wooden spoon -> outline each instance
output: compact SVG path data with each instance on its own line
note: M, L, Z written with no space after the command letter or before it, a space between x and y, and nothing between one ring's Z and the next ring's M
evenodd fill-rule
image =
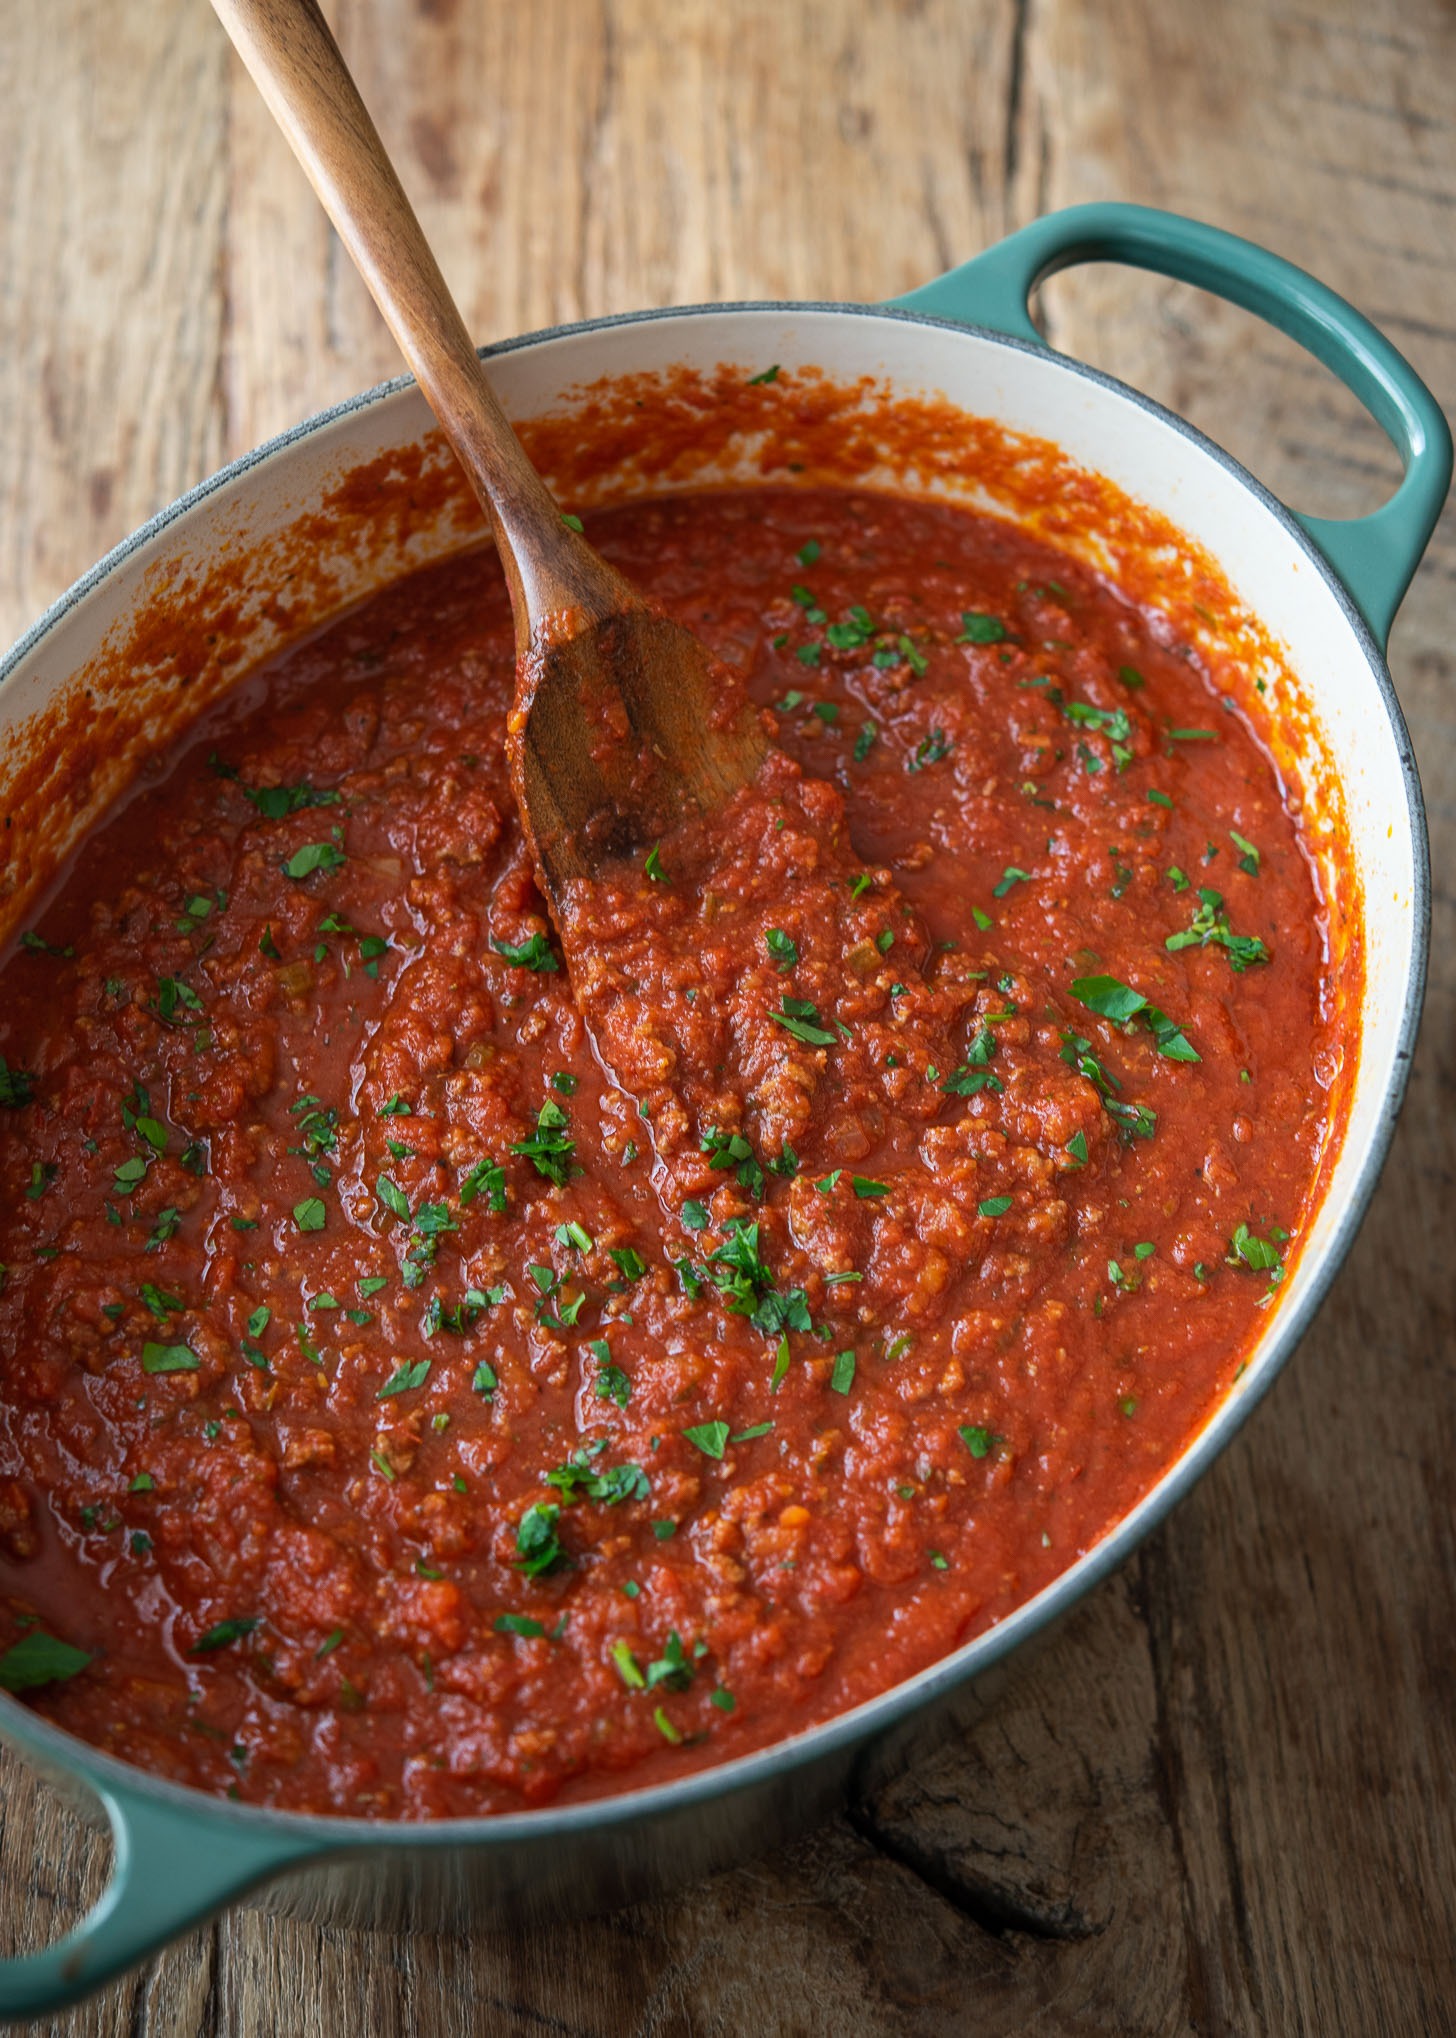
M565 521L486 380L483 368L407 198L315 0L213 0L214 7L376 301L487 514L511 593L518 669L508 742L513 783L543 891L557 907L564 883L651 844L694 813L712 812L755 776L768 746L756 712L722 710L722 685L707 650L688 630L653 607Z

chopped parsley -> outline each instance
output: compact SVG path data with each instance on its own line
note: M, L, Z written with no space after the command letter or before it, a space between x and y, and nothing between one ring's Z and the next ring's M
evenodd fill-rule
M584 1499L612 1506L635 1500L646 1500L650 1495L650 1482L640 1465L624 1463L598 1470L594 1462L605 1449L605 1439L576 1449L569 1459L546 1474L546 1482L560 1492L565 1502Z
M897 637L896 646L917 677L923 676L928 669L928 662L909 635L902 633Z
M198 1370L201 1360L188 1344L182 1343L167 1345L147 1340L143 1346L141 1357L142 1369L149 1375Z
M906 765L908 772L916 773L943 760L951 753L953 746L943 729L936 725L917 745Z
M227 765L213 751L207 760L216 775L233 781L265 820L283 819L295 812L340 804L342 796L338 790L315 788L306 783L252 788L242 781L236 769ZM188 910L195 911L195 904Z
M0 1107L11 1108L22 1108L32 1102L35 1080L33 1072L9 1065L4 1057L0 1055Z
M211 1628L194 1643L189 1654L209 1653L242 1639L253 1632L260 1624L260 1616L247 1617L235 1617L223 1620Z
M730 1427L726 1421L715 1421L687 1427L680 1434L705 1455L715 1460L722 1460L729 1439Z
M543 1623L529 1616L515 1613L501 1613L493 1623L493 1630L498 1633L504 1633L527 1639L543 1638L547 1632Z
M487 1158L475 1163L460 1182L459 1199L462 1207L469 1207L479 1195L484 1197L487 1207L495 1214L504 1213L507 1207L504 1170L501 1165L491 1159Z
M631 1690L646 1690L646 1682L629 1645L625 1640L619 1640L610 1651L611 1659L623 1683Z
M310 1171L321 1186L327 1185L332 1178L324 1157L336 1153L338 1114L332 1107L324 1107L317 1095L310 1093L300 1098L290 1109L290 1116L296 1118L302 1146L288 1148L291 1154L300 1155L309 1161Z
M380 1400L419 1388L425 1384L431 1369L431 1360L424 1359L413 1362L403 1362L395 1373L378 1391L376 1398Z
M333 842L316 842L303 846L282 862L281 867L286 877L299 882L318 872L331 873L344 865L347 859L343 850Z
M157 1219L146 1242L146 1251L155 1250L168 1241L176 1232L180 1225L180 1214L175 1206L167 1206L158 1213Z
M753 1196L762 1197L765 1187L764 1173L747 1138L740 1133L725 1133L711 1127L704 1132L701 1142L702 1151L709 1156L709 1167L715 1170L732 1168L740 1184Z
M1132 752L1128 745L1131 733L1130 721L1125 709L1104 710L1083 702L1061 701L1061 710L1065 718L1075 726L1104 735L1108 740L1116 767L1119 772L1131 761ZM1079 751L1089 773L1100 768L1100 761L1093 760L1085 746L1079 745Z
M529 1579L541 1576L569 1563L570 1559L557 1534L560 1512L559 1502L535 1502L522 1516L517 1526L515 1564Z
M1259 874L1261 860L1259 850L1235 829L1229 829L1229 836L1240 853L1238 863L1240 870L1254 877Z
M694 1665L687 1655L677 1629L669 1631L662 1657L647 1664L645 1683L648 1690L663 1687L675 1690L686 1690L694 1677ZM694 1656L706 1654L706 1646L700 1642L695 1648Z
M1004 642L1009 634L1004 624L999 618L983 612L967 611L962 613L962 630L953 642L986 645Z
M593 1384L593 1391L598 1399L611 1401L620 1408L628 1406L631 1399L631 1383L626 1373L613 1361L609 1342L603 1337L591 1341L588 1348L599 1366Z
M1247 1223L1240 1223L1233 1234L1225 1264L1270 1274L1269 1287L1271 1293L1284 1279L1287 1271L1280 1248L1287 1234L1272 1226L1270 1239L1261 1239Z
M943 1080L941 1087L947 1094L971 1096L986 1090L999 1093L1004 1087L1000 1080L987 1066L996 1052L995 1039L987 1025L982 1024L970 1041L963 1064Z
M58 946L47 941L36 930L27 930L20 935L20 946L28 952L45 955L54 959L68 959L74 957L74 945ZM201 916L208 914L212 908L212 901L205 899L193 902L201 905Z
M825 633L828 644L834 649L847 650L859 649L872 640L875 630L875 624L869 611L860 605L852 605L841 622L829 625Z
M491 948L513 966L537 973L557 973L560 965L546 935L537 929L527 940L517 944L491 940Z
M1174 953L1193 946L1219 945L1224 949L1233 970L1238 974L1271 959L1269 950L1259 936L1242 936L1233 933L1223 908L1223 895L1215 889L1203 887L1198 892L1199 903L1190 927L1166 938L1165 948Z
M529 1159L539 1175L558 1186L565 1186L573 1172L574 1140L566 1130L569 1121L561 1106L548 1098L539 1111L536 1132L526 1140L512 1144L509 1151Z
M1156 1130L1157 1118L1153 1109L1121 1101L1115 1093L1120 1087L1117 1078L1104 1068L1092 1051L1090 1040L1069 1031L1063 1031L1060 1058L1074 1068L1097 1089L1106 1111L1118 1126L1121 1137L1126 1144L1136 1137L1151 1138Z
M0 1689L16 1693L67 1680L82 1672L93 1659L90 1654L52 1636L39 1628L33 1628L0 1656Z
M735 1219L728 1225L728 1236L709 1257L707 1273L723 1295L729 1312L748 1315L757 1327L776 1337L784 1327L808 1328L807 1312L802 1303L802 1290L793 1290L791 1298L774 1295L772 1275L759 1255L759 1225Z
M788 934L779 928L771 928L765 931L764 939L766 948L770 957L781 971L787 971L796 965L799 959L799 952L796 944Z
M1148 1026L1159 1052L1170 1059L1183 1062L1198 1062L1201 1058L1174 1021L1140 993L1110 976L1101 975L1073 980L1071 987L1073 996L1092 1011L1116 1024L1126 1024L1141 1016Z
M170 1023L180 1006L186 1011L200 1014L203 1010L202 1003L196 992L178 978L164 977L158 980L158 993L155 1010L163 1023Z
M779 1011L769 1013L769 1017L797 1039L808 1045L826 1046L834 1043L835 1035L823 1025L816 1007L810 1001L784 995Z

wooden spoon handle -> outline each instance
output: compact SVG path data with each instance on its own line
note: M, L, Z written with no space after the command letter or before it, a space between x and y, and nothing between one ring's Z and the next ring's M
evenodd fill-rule
M561 519L556 503L532 465L489 383L422 230L316 0L212 0L213 7L314 187L459 457L488 516L510 585L519 643L524 647L533 625L552 613L572 608L595 614L638 605L627 586Z

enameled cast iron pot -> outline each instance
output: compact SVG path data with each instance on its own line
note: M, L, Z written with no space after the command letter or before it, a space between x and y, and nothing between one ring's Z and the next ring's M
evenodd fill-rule
M879 1699L764 1751L662 1787L510 1816L409 1825L265 1812L212 1799L121 1765L6 1698L0 1701L0 1736L83 1807L108 1819L116 1842L111 1883L99 1904L68 1938L42 1952L0 1962L0 2017L40 2013L82 1994L243 1893L269 1885L267 1900L321 1919L441 1927L612 1905L766 1846L833 1803L857 1765L901 1763L933 1730L984 1705L998 1665L1111 1571L1183 1495L1249 1415L1308 1326L1361 1222L1392 1136L1420 1013L1426 964L1429 867L1421 795L1405 727L1382 654L1390 622L1427 542L1451 478L1451 438L1435 402L1404 359L1347 303L1281 259L1209 227L1139 208L1099 204L1043 218L978 258L888 306L757 304L670 310L560 328L490 350L492 378L513 416L539 417L581 383L684 363L813 366L842 379L874 374L905 399L941 393L962 410L1043 439L1167 519L1217 561L1228 584L1280 644L1314 711L1319 749L1343 790L1347 844L1366 906L1362 1047L1345 1140L1289 1284L1235 1390L1142 1502L1097 1546L1006 1621ZM1028 295L1042 277L1075 262L1106 259L1135 265L1207 287L1285 329L1340 375L1397 443L1406 473L1394 497L1374 515L1338 524L1293 515L1207 438L1118 382L1048 351L1028 317ZM229 467L157 517L80 581L0 665L0 785L8 789L27 723L84 676L156 583L245 546L264 559L269 536L322 504L342 475L422 438L431 420L412 382L399 380L325 413ZM427 506L408 531L319 581L313 621L461 541ZM278 625L245 605L234 625L240 668L273 648ZM86 819L116 791L117 760L98 757Z

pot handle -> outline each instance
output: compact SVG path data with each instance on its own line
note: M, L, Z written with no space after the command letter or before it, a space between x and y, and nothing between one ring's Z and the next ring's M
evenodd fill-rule
M1254 312L1298 341L1339 376L1388 434L1401 456L1405 474L1392 499L1368 516L1339 521L1293 513L1348 590L1383 650L1396 611L1431 536L1452 476L1452 443L1448 425L1432 394L1400 352L1346 300L1298 267L1237 235L1169 212L1122 203L1098 203L1073 207L1042 217L947 274L891 302L898 307L991 328L1014 338L1046 346L1027 309L1030 293L1048 275L1082 262L1110 260L1192 283Z
M320 1851L318 1846L269 1829L223 1823L208 1817L205 1808L172 1804L87 1775L82 1779L101 1801L114 1837L112 1878L97 1904L68 1935L41 1951L0 1959L0 2021L39 2016L78 2000L252 1888Z

